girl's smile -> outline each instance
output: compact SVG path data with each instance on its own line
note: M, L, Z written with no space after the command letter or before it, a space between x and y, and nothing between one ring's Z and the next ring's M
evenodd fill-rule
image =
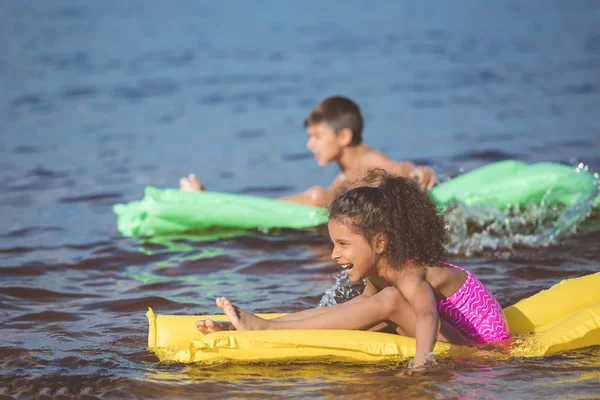
M376 253L369 242L362 236L353 231L349 226L337 219L330 219L328 226L331 238L333 242L334 246L331 257L343 270L347 272L349 279L355 283L369 276L375 269L378 258Z

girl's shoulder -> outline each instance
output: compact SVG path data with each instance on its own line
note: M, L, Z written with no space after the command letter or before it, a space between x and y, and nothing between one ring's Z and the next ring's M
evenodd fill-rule
M415 264L409 264L402 268L399 272L399 277L400 282L405 282L410 284L412 282L414 283L415 280L426 280L427 276L427 268L421 265Z
M449 273L452 274L454 270L461 270L460 268L444 262L436 260L422 260L424 261L412 262L405 266L401 272L404 281L411 281L420 280L425 281L434 287L442 280L443 280L447 277Z

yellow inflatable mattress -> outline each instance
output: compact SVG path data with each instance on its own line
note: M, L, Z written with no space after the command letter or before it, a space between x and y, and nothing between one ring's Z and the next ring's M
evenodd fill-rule
M380 363L401 361L415 356L415 339L392 334L363 331L335 330L224 331L203 335L196 330L194 322L209 316L190 316L155 315L150 308L147 314L149 325L148 347L155 352L161 361L216 363L227 362L260 363L325 362ZM509 329L515 335L510 347L510 356L536 357L600 344L600 272L582 277L564 280L550 288L518 302L504 310ZM464 352L465 347L438 342L433 350L437 354L447 354ZM261 314L262 318L273 318L284 314ZM210 316L215 320L226 320L225 315Z

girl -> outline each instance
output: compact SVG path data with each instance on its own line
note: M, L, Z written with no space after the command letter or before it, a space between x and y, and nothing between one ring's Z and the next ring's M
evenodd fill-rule
M225 329L250 330L291 329L314 329L391 330L399 334L416 338L415 367L421 366L433 349L436 339L455 344L491 343L510 338L500 305L480 281L467 271L439 260L443 253L446 234L443 219L439 216L435 205L417 183L404 178L389 176L379 170L377 181L367 186L356 187L334 198L330 207L328 229L334 246L331 257L348 275L352 282L366 281L364 292L355 298L339 305L307 310L276 319L266 320L239 309L224 297L217 298L216 303L224 312L232 324L225 326L208 319L195 322L197 327L203 334Z

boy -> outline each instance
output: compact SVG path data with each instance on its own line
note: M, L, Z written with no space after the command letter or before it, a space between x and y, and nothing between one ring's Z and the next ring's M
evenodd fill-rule
M362 178L369 169L381 168L392 174L410 178L415 180L423 187L429 189L435 184L435 173L430 167L417 167L411 162L400 162L392 160L382 153L362 143L363 119L358 105L348 98L337 96L324 99L309 113L304 122L308 135L307 147L313 154L318 164L324 166L332 162L337 162L341 172L327 189L316 185L301 193L282 198L283 200L308 205L323 207L327 205L336 190L341 187L344 183L356 181ZM194 174L180 179L180 189L186 191L193 191L206 190Z

